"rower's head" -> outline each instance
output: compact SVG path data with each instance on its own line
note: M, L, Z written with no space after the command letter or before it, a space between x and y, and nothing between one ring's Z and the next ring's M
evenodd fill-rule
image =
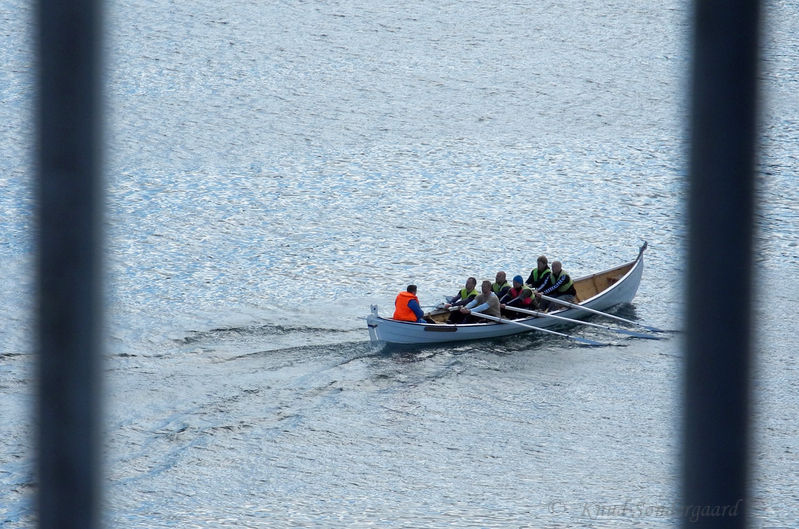
M548 261L546 257L547 256L542 255L538 257L537 262L537 267L540 272L542 272L546 269L548 265Z
M516 275L513 279L513 284L515 289L517 289L517 290L523 286L523 281L522 276L518 275Z
M476 279L473 277L469 277L466 282L466 289L468 290L472 290L475 288L476 284Z
M553 261L551 268L552 272L556 275L557 275L561 272L562 268L561 262L559 261Z
M487 280L484 280L481 285L481 289L483 294L489 294L492 290L492 285L491 281Z
M412 294L416 294L417 290L417 286L413 284L411 284L407 286L407 291Z
M506 282L506 273L503 271L498 271L496 275L496 283L501 284L502 284Z

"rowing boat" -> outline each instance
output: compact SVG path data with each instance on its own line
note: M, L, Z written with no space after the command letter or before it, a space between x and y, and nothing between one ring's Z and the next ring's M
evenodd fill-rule
M378 345L405 344L422 345L502 337L529 332L535 332L535 328L544 329L563 324L559 319L533 316L499 323L493 321L462 324L447 324L448 311L438 310L429 315L437 323L420 323L396 320L379 316L377 305L371 305L371 312L366 319L371 342ZM640 284L644 266L643 255L647 245L644 241L635 260L607 270L575 279L574 284L577 294L576 304L596 311L602 311L623 303L630 303L634 297ZM566 318L582 319L593 313L573 306L551 312Z

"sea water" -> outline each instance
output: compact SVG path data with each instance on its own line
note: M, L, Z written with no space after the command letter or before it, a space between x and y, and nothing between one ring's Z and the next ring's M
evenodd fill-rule
M687 278L685 225L690 5L680 1L649 3L574 1L514 2L278 2L133 0L106 3L104 50L106 338L104 369L103 518L115 527L675 527L688 513L678 504L682 338L678 333L660 341L634 340L581 327L564 331L614 345L584 349L567 340L533 333L500 340L399 352L377 350L369 344L365 321L371 303L390 316L395 293L415 282L423 305L434 305L458 290L468 276L492 279L498 270L526 277L540 253L561 261L574 277L631 261L646 239L645 273L636 299L617 314L664 328L681 328L686 289L695 281L714 281L714 269ZM799 296L795 173L799 156L798 13L794 3L766 2L761 77L763 96L758 177L755 398L752 517L754 527L793 527L799 517L799 454L795 306ZM33 524L32 378L33 142L34 63L30 6L18 0L1 1L0 84L0 311L0 522L10 529Z

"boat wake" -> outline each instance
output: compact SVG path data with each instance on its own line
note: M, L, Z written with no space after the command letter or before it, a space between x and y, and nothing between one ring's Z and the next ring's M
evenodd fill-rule
M172 344L177 346L181 352L219 354L225 359L267 352L313 346L341 346L346 343L363 341L363 334L360 328L343 329L298 325L270 324L254 324L250 325L223 327L206 330L191 331L171 339Z
M361 331L361 328L342 329L296 325L263 324L252 325L223 327L202 331L191 331L184 337L172 339L176 342L187 344L223 339L238 339L245 337L282 336L296 334L335 335Z

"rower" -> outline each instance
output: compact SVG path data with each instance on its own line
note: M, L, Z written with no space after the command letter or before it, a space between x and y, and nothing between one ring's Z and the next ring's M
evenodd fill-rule
M479 294L475 287L476 287L476 279L473 277L469 277L466 281L465 287L463 288L443 306L446 309L450 309L450 307L454 307L458 308L463 306L475 299L475 297ZM458 312L452 311L446 323L460 323L463 319L463 315Z
M537 267L532 270L526 282L526 284L530 285L534 290L538 290L544 283L547 279L551 271L548 265L548 260L546 256L542 255L537 258Z
M480 321L479 318L471 315L472 312L479 313L484 313L492 317L499 317L501 316L499 299L492 289L492 283L488 280L484 280L481 285L481 293L473 300L464 307L461 307L459 312L466 316L463 322L470 323Z
M523 283L522 276L518 275L513 278L513 285L505 296L500 298L500 307L503 315L511 319L520 317L519 313L506 311L506 306L519 308L529 310L533 310L537 307L533 293L533 289L529 286Z
M570 276L566 271L562 269L562 265L560 261L553 261L551 271L543 285L536 290L535 294L542 310L556 309L562 307L555 302L541 299L542 294L570 303L574 302L577 294Z
M507 294L507 293L511 288L511 284L507 281L506 276L506 272L502 271L498 271L496 275L495 281L492 285L492 290L500 299Z

